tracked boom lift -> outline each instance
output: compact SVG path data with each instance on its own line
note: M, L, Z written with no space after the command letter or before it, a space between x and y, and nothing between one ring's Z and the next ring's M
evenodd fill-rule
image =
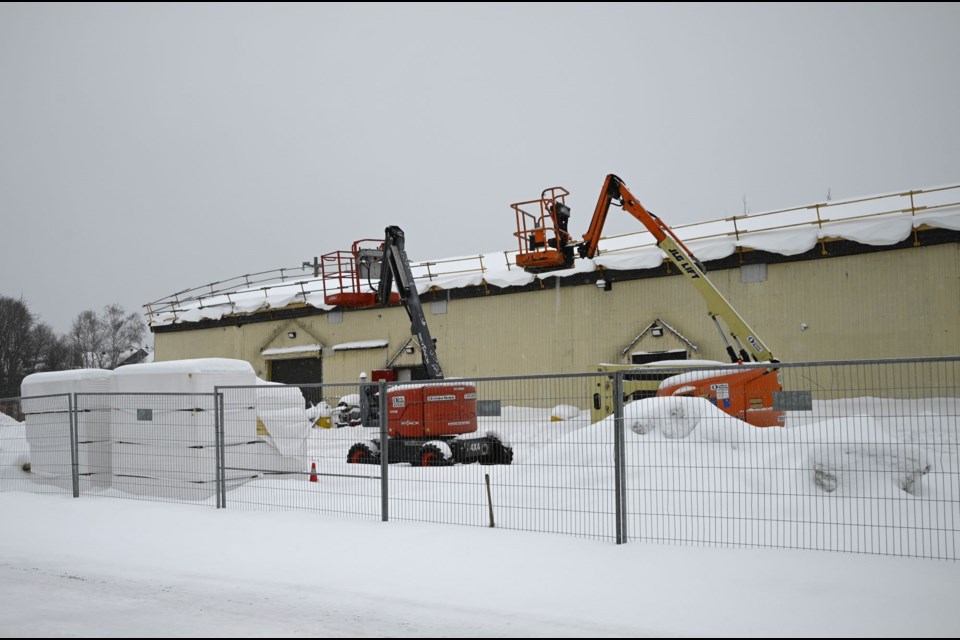
M615 203L643 224L670 261L704 298L709 316L718 330L731 362L740 364L751 361L777 363L771 351L707 277L704 267L667 225L645 208L617 175L610 174L606 177L587 232L578 243L568 232L570 209L566 204L567 191L559 186L542 191L541 199L511 205L516 213L519 248L516 264L532 274L572 268L576 257L591 259L597 255L602 231L611 205ZM773 393L783 390L779 368L751 367L698 375L677 376L676 382L668 378L657 392L657 396L686 395L708 398L724 411L757 426L775 426L782 423L784 412L773 410ZM539 213L528 211L534 203L539 203Z
M478 432L476 386L466 381L444 380L434 341L429 331L405 248L405 235L399 227L389 225L386 229L379 259L368 256L368 265L374 272L379 271L379 281L375 298L376 304L387 305L393 298L392 288L395 282L399 293L399 302L404 306L411 323L411 331L419 346L428 383L398 385L388 389L386 398L388 435L386 452L388 462L407 462L415 466L438 466L456 463L511 464L513 457L513 449L492 433L479 437L469 435ZM380 464L382 444L378 438L353 444L348 453L348 462ZM379 427L379 400L376 386L364 385L361 390L361 402L365 404L363 427Z

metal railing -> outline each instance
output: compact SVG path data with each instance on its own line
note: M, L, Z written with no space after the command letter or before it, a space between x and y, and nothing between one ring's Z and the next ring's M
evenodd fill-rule
M648 368L592 374L486 378L414 384L418 387L465 384L476 388L478 431L459 438L502 443L511 453L480 462L425 467L400 460L387 444L388 408L411 383L273 385L216 388L212 394L76 394L0 402L7 413L21 412L26 421L0 427L0 490L73 492L77 496L105 495L193 503L232 509L267 510L298 509L349 517L429 522L563 534L601 540L812 549L957 560L960 556L960 357L740 366L775 368L783 386L773 401L784 416L783 427L753 428L701 397L651 397L663 379L684 370ZM421 449L441 437L391 443ZM381 452L374 464L362 464L368 451ZM595 414L610 399L612 415ZM103 441L105 416L109 416L110 439Z

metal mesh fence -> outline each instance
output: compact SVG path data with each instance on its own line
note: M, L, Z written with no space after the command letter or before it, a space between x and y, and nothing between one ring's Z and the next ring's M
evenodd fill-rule
M218 498L217 429L218 423L217 398L213 393L76 393L77 415L105 415L107 442L97 442L106 452L99 465L89 468L93 478L102 478L91 486L81 488L86 495L115 496L157 501L214 504ZM227 413L228 446L234 446L253 437L252 414L238 407ZM227 483L236 483L244 479L227 475Z
M75 464L79 462L79 469L85 473L98 457L91 447L85 447L78 461L72 448L74 421L70 394L0 399L0 481L5 489L49 493L73 493Z
M390 518L451 523L557 533L612 540L616 535L613 434L612 426L591 429L590 413L581 408L590 406L592 376L555 376L536 378L494 378L474 380L478 405L477 432L460 437L498 440L509 448L510 454L488 464L462 464L455 454L453 464L432 468L405 465L390 469Z
M359 385L307 385L297 386L270 384L244 387L224 387L216 389L222 394L225 407L236 405L251 407L255 413L256 437L248 445L248 453L242 457L232 456L229 447L225 447L225 472L230 473L252 473L255 477L225 495L225 506L232 509L293 509L317 511L336 515L381 518L381 479L379 466L347 464L347 453L354 443L376 437L378 430L362 426L367 407L361 407Z
M255 405L258 421L258 439L268 444L259 448L259 458L247 460L244 469L258 476L226 494L227 508L260 509L306 509L347 516L500 527L614 539L616 535L615 489L604 481L613 474L613 427L607 427L605 436L583 439L590 425L590 413L576 407L590 404L591 376L557 376L549 378L509 378L421 383L231 387L218 388L226 404ZM403 395L422 393L425 404L440 403L460 392L474 393L477 401L476 430L453 438L428 433L383 438L380 395L388 407ZM425 462L422 453L434 447L439 455ZM226 472L234 471L227 448Z
M3 401L4 422L0 428L0 488L21 491L78 491L80 495L114 495L242 509L300 509L351 517L429 522L555 533L619 542L640 541L714 545L781 547L957 559L960 529L960 358L736 366L602 371L595 374L329 385L219 387L211 394L77 394ZM777 383L768 397L754 387L723 382L722 374L754 371Z
M657 398L625 407L627 531L630 539L715 545L769 546L956 559L960 518L960 466L958 363L954 358L937 361L915 361L781 365L785 404L783 427L752 428L711 406L698 406L684 398Z

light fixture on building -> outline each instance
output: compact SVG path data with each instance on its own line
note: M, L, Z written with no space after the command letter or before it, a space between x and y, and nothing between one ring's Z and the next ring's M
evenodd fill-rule
M291 339L296 338L297 334L296 331L290 331L287 333L287 337Z
M409 354L413 354L415 350L414 349L413 345L406 345L404 348L404 353Z
M612 280L606 279L602 277L596 281L596 285L598 289L605 291L612 291Z
M654 326L651 330L651 334L655 337L662 337L663 335L663 328L659 326Z

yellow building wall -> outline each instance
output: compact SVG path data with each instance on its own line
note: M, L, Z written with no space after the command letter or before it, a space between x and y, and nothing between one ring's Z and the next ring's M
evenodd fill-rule
M766 281L742 283L740 269L716 270L707 275L782 362L960 355L960 244L941 245L768 265ZM447 377L593 372L597 363L622 363L621 352L655 319L661 319L699 348L688 357L727 361L724 347L697 291L680 275L614 282L610 292L591 284L558 288L550 277L538 291L449 300L444 314L433 314L431 300L446 301L446 291L424 293L422 300L429 328L437 342L439 358ZM262 378L269 375L263 349L318 344L328 347L323 360L324 383L356 381L359 372L385 367L410 338L410 324L403 307L392 307L214 328L155 333L156 360L208 357L240 358L251 362ZM685 347L683 341L668 332L660 339L648 335L628 351L661 351ZM330 352L335 344L372 340L388 340L387 348ZM285 337L292 330L298 334L293 340ZM339 314L343 321L330 322Z

